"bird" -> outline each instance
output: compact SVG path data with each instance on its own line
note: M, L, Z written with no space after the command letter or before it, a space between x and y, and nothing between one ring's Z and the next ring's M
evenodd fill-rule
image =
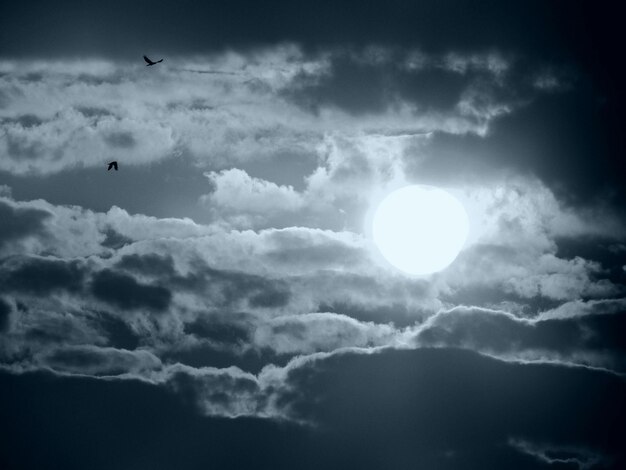
M112 161L108 163L108 167L107 171L113 169L116 171L118 171L118 165L117 161Z
M146 62L147 62L147 66L151 66L159 63L163 61L163 59L161 59L155 62L150 59L145 55L143 57Z

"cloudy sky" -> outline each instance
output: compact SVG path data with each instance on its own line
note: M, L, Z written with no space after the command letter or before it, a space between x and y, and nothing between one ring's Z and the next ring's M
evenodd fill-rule
M620 12L598 2L340 1L24 1L0 4L0 467L10 469L245 469L617 469L626 467L626 222L625 95ZM471 221L468 240L450 267L427 276L410 276L382 261L368 225L377 204L391 191L413 183L444 188L463 204ZM142 54L165 62L146 68ZM119 161L119 172L105 170L110 160Z

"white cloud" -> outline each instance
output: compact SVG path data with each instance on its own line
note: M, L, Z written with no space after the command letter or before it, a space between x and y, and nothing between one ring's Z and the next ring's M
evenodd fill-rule
M259 326L256 330L254 336L255 344L260 347L270 348L280 354L308 354L321 351L331 351L345 347L368 347L388 345L395 343L399 338L400 332L390 325L375 324L371 322L360 322L344 315L340 315L333 313L311 313L313 314L281 316Z
M210 194L202 196L201 200L216 217L228 221L234 226L242 225L247 228L255 226L254 218L260 218L265 225L277 216L286 212L292 213L301 209L304 204L303 196L295 191L292 186L281 186L274 183L257 178L250 177L245 171L234 168L217 172L204 173L214 188Z
M626 299L622 298L617 299L597 300L582 301L584 300L576 300L564 303L555 308L541 312L539 318L544 320L553 319L562 319L578 317L587 315L602 314L613 314L626 310Z
M309 58L296 46L281 46L244 54L231 52L205 57L172 58L158 67L147 69L142 64L116 63L94 60L34 61L0 60L0 84L6 104L0 111L0 149L8 158L3 159L0 168L17 174L57 172L67 168L98 166L111 159L119 159L129 165L141 165L185 152L190 154L205 167L223 168L254 159L264 159L279 152L296 154L313 153L329 130L350 136L361 133L400 132L409 129L416 132L484 133L491 119L501 112L481 111L480 116L457 110L446 112L417 112L413 104L398 99L393 107L371 115L353 116L335 107L323 105L316 114L301 107L289 98L289 91L299 86L299 81L320 78L334 72L330 65L331 58L339 52L328 51ZM393 56L393 51L385 48L371 48L355 56L375 66L384 66ZM497 75L503 67L495 67L495 58L472 58L472 67L486 70ZM500 103L494 102L488 107L505 111Z

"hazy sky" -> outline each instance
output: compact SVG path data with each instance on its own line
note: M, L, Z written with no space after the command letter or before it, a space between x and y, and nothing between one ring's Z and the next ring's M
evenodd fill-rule
M619 9L595 2L327 1L25 1L0 4L0 467L10 469L247 469L617 469L626 467L626 322L625 105ZM409 276L381 261L367 225L378 202L391 190L410 184L438 185L456 196L469 213L470 235L457 260L445 270L424 277ZM143 55L164 62L146 68ZM119 172L105 170L110 160L119 161Z

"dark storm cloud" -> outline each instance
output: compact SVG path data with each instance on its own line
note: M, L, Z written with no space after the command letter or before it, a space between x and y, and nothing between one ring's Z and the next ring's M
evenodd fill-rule
M112 314L102 312L98 312L93 319L97 329L103 331L108 340L107 344L116 349L134 350L140 345L140 335L134 332L132 328L122 319Z
M427 468L539 468L539 464L514 453L508 442L512 439L590 450L606 458L598 468L619 468L612 458L623 459L622 439L626 432L624 413L625 382L622 377L602 372L551 365L506 363L461 350L420 349L413 351L389 351L368 355L342 354L308 364L291 372L289 380L296 387L285 398L295 415L318 422L335 451L327 454L327 465L341 468L350 465L366 468L396 467L416 462Z
M472 135L454 135L447 133L435 133L426 154L432 156L413 170L423 178L445 181L452 165L461 168L466 174L478 177L482 174L497 171L532 172L546 182L565 200L584 205L599 195L609 196L618 190L624 163L616 154L617 148L611 148L614 136L605 116L605 106L598 102L600 98L595 91L577 89L572 91L541 96L510 114L502 117L493 122L489 137L483 138Z
M417 466L426 468L459 469L505 468L510 469L577 468L548 462L538 454L554 459L574 459L593 462L593 469L618 469L625 462L623 450L625 385L623 379L602 372L551 365L527 365L501 362L463 350L386 351L373 354L342 354L303 363L289 372L289 388L277 402L288 407L294 415L311 420L316 426L302 426L259 419L217 419L197 416L198 380L181 369L173 386L166 388L130 380L118 381L57 377L44 373L0 374L0 418L13 424L0 443L2 462L25 469L54 465L66 468L110 468L112 447L116 449L116 461L134 461L136 468L168 468L172 465L184 470L206 465L229 469L257 466L280 469L353 468L376 470ZM229 400L219 387L226 383L211 378L205 391L216 396L216 402ZM254 392L257 387L241 378L230 381L241 392ZM38 452L26 452L26 446L38 448Z
M10 429L2 427L0 443L0 460L4 467L22 470L54 466L77 470L86 465L95 470L103 470L129 461L136 470L176 468L186 469L217 466L226 469L258 467L271 468L294 468L293 464L302 461L298 468L307 468L308 464L301 453L309 433L292 425L254 419L207 419L198 415L193 404L180 399L169 390L137 381L98 381L82 378L58 378L45 373L18 375L0 373L0 417L4 423L13 423Z
M0 263L0 278L4 288L9 291L22 292L38 295L45 295L57 290L65 290L71 292L77 292L82 289L85 272L84 268L79 261L69 261L61 259L29 257L31 258L9 258Z
M431 1L317 2L182 1L176 2L25 1L0 3L0 154L0 195L0 250L0 322L0 434L0 468L167 468L378 469L422 467L448 469L625 468L626 403L623 289L626 264L622 207L625 146L621 22L617 7L584 3ZM362 227L365 214L395 183L445 184L465 196L476 233L449 269L422 279L407 278L375 260L375 250ZM166 60L156 67L144 67L143 54ZM106 172L104 161L119 159L120 172Z
M91 284L91 290L95 297L105 302L123 309L135 309L144 307L158 311L163 311L170 305L172 294L170 290L164 287L156 285L147 285L139 282L133 277L129 275L118 273L112 270L106 269L95 274Z
M221 368L236 367L243 371L258 375L269 363L280 367L284 366L293 358L293 354L277 354L273 351L268 349L261 351L248 349L248 350L234 352L230 350L218 347L205 342L183 349L169 351L160 356L163 361L179 362L194 368L211 367Z
M626 345L622 340L620 332L626 328L626 313L625 309L600 313L602 305L598 303L595 308L600 312L563 318L541 318L533 321L502 312L476 308L458 307L452 310L440 313L430 318L416 336L416 340L420 345L431 346L464 347L493 354L508 355L523 351L532 356L553 355L564 358L578 356L580 362L588 362L622 372L626 372ZM588 360L583 359L585 354L590 356Z
M290 293L288 284L283 281L271 279L241 271L220 270L212 268L204 263L199 263L194 273L190 273L186 276L177 276L172 278L172 282L176 285L194 290L201 289L206 289L210 292L209 297L212 303L218 306L227 307L233 306L242 301L246 301L251 308L272 308L284 306L290 301Z
M538 1L502 5L496 1L485 2L478 6L468 1L421 2L417 4L400 0L377 2L358 7L346 2L291 2L282 0L266 6L241 0L226 3L187 1L176 5L165 2L152 4L115 2L104 7L101 3L72 1L53 6L39 0L4 5L2 12L2 53L40 55L44 53L87 54L98 51L105 54L128 55L135 51L186 52L194 53L240 46L255 46L285 41L297 41L311 46L382 43L402 45L420 43L425 47L446 50L459 44L467 48L485 48L496 44L550 55L562 51L569 45L576 46L578 38L572 36L577 20L584 20L591 27L597 27L598 19L611 16L585 5L553 5ZM527 34L529 26L534 26L532 35ZM555 16L561 21L554 26Z
M581 238L564 238L555 240L559 249L557 253L560 257L567 258L572 258L578 256L601 263L604 269L603 276L608 279L617 284L626 285L626 272L623 267L626 266L626 245L617 240L605 237L583 237Z
M243 313L233 313L229 314L216 315L209 317L201 317L192 322L185 324L185 332L196 336L200 338L207 339L219 344L244 344L249 341L254 327L254 318L247 314Z
M173 263L173 259L169 256L160 255L155 253L156 254L148 254L144 255L134 254L123 255L116 264L117 267L142 274L146 275L167 277L172 276L175 274Z
M248 299L250 307L272 308L286 305L290 298L290 292L287 284L282 282L264 278L260 276L252 275L242 272L215 270L207 267L202 273L210 283L211 283L219 288L218 299L222 298L221 305L230 305L241 299Z
M44 221L52 215L48 212L43 210L32 208L23 208L14 206L0 200L0 219L2 222L0 225L0 248L10 241L33 235L39 235L43 233L44 229Z
M286 283L239 271L232 271L215 269L206 264L203 260L197 259L193 262L191 270L184 275L179 274L175 269L172 257L168 255L147 254L143 255L135 254L125 255L116 263L116 267L159 279L173 285L193 292L204 291L215 305L223 307L229 307L246 300L251 308L265 308L280 307L286 305L290 299L289 289Z
M11 304L4 299L5 298L0 297L0 333L8 330L10 323L10 316L12 312L13 308Z
M479 60L466 58L456 65L453 56L436 60L423 55L417 63L412 57L417 52L380 48L370 48L357 53L353 51L338 51L330 55L328 66L323 74L302 72L294 78L283 94L299 104L317 113L324 106L335 106L355 115L382 112L401 103L409 103L417 106L420 112L451 112L461 100L463 92L471 86L482 85L482 91L486 98L506 102L507 88L514 88L516 93L529 92L519 86L522 80L517 71L511 72L516 83L498 83L503 77L499 76L511 65L503 58L486 54Z

